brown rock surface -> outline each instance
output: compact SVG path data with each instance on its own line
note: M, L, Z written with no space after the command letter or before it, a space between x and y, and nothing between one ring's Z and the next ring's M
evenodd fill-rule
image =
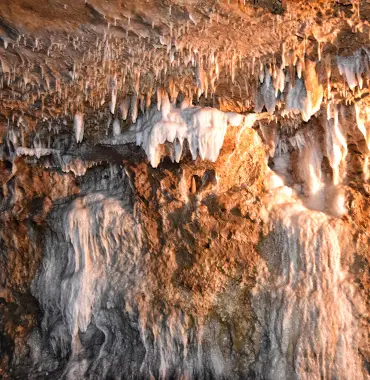
M295 200L310 215L315 209L337 233L344 283L349 283L347 298L351 300L360 340L352 348L361 360L361 371L355 366L330 373L329 354L327 379L369 379L369 345L370 323L370 133L369 92L370 74L369 29L370 7L367 1L284 0L226 1L137 0L125 2L112 0L60 1L4 0L0 6L0 284L0 378L55 378L92 379L135 378L264 379L258 365L274 367L260 356L265 348L275 349L257 316L262 311L268 316L271 304L257 311L254 292L266 264L272 278L284 277L274 261L284 239L295 237L274 215ZM148 120L150 108L163 100L167 96L173 109L188 101L190 106L211 107L255 117L253 126L229 125L217 162L191 158L187 141L179 163L171 162L172 141L159 144L161 163L153 169L140 146L134 145L142 131L129 136L135 126ZM290 344L286 356L293 359L294 379L311 378L314 366L302 370ZM83 115L84 129L82 143L76 141L75 115ZM283 370L265 379L279 380L289 377ZM283 324L285 311L276 310L276 325ZM342 334L350 339L350 331L333 331L333 337ZM296 293L304 296L305 284L301 284ZM281 179L273 179L270 167ZM284 340L277 345L283 353ZM260 106L261 114L252 114Z

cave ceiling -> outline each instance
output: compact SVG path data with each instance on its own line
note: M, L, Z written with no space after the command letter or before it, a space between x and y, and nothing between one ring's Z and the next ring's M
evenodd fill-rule
M323 100L346 99L353 102L367 97L367 83L351 92L337 69L336 56L350 56L366 45L369 37L370 4L364 1L279 1L275 0L243 1L124 1L74 0L56 1L4 0L0 9L0 84L1 88L0 121L2 139L11 128L22 128L25 134L34 131L46 131L57 120L64 128L73 124L73 116L78 112L85 114L85 134L98 135L104 128L100 125L109 123L113 88L117 101L117 115L119 106L128 101L131 108L129 123L133 121L157 100L158 92L165 88L173 103L180 97L188 97L196 104L213 106L239 112L252 112L255 107L255 94L267 71L275 78L281 66L292 76L296 73L305 76L306 86L311 80L307 66L314 61L316 66L317 84L323 85ZM282 109L278 104L276 114Z

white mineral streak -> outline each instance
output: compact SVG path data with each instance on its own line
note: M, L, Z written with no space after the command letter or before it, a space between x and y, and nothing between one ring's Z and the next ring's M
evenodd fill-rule
M344 76L349 87L352 91L357 85L362 89L363 84L363 80L362 76L365 68L364 59L361 53L361 49L352 56L346 57L342 57L338 56L337 61L338 67L340 74Z
M120 122L118 118L116 118L113 123L113 135L115 136L119 136L121 133L121 127Z
M158 87L157 90L157 110L160 111L161 109L162 92L162 89Z
M155 281L148 265L150 254L146 248L140 223L134 218L132 208L122 200L99 193L95 193L76 199L63 213L63 219L58 223L65 228L63 238L48 234L42 271L34 283L34 290L45 312L43 324L49 327L50 344L55 353L60 352L65 359L70 352L65 377L71 379L88 377L85 357L90 348L83 345L83 339L93 331L103 338L103 342L94 354L94 365L110 368L111 373L120 374L132 371L141 378L150 373L158 373L158 379L167 379L172 372L185 380L200 376L205 370L214 373L216 378L224 378L230 370L216 342L220 327L207 328L178 308L172 306L169 313L155 303L152 297ZM113 365L129 354L137 358L133 368L128 369ZM178 267L174 258L168 254L166 266ZM94 374L92 378L104 378L107 376ZM63 241L61 249L55 249L60 243L59 238ZM128 330L122 330L127 322ZM131 340L127 345L128 335Z
M162 282L154 278L152 257L132 204L134 196L127 190L108 193L108 186L102 190L96 183L113 183L122 168L109 165L109 176L97 177L100 173L89 173L81 183L81 193L68 206L64 198L55 203L49 217L58 227L44 228L45 240L42 264L33 285L33 292L42 306L42 344L38 347L41 359L34 368L43 376L60 374L65 379L145 378L171 379L227 379L236 374L231 367L237 362L249 370L250 359L232 345L249 347L253 342L241 342L238 337L253 318L247 318L242 328L227 317L232 299L224 310L218 309L217 298L223 296L224 287L214 297L215 320L221 317L220 326L213 322L211 313L205 317L212 322L209 331L201 317L179 309L176 299L190 296L185 288L175 295L175 287L163 290L174 295L171 305L153 298ZM267 170L265 185L270 195L261 216L269 233L260 247L261 257L267 262L260 265L253 297L257 329L262 331L256 349L258 359L248 377L267 380L361 380L357 334L358 303L341 264L341 220L327 215L329 207L333 215L339 217L347 212L343 182L346 174L347 141L361 151L364 181L370 180L370 110L361 99L354 105L357 127L363 138L356 140L360 133L339 120L337 105L329 102L338 96L336 82L331 89L331 61L327 65L327 117L317 137L308 136L306 127L284 130L282 124L260 126L274 170ZM239 146L246 128L251 128L261 114L242 115L210 108L192 107L192 97L208 96L227 82L233 85L230 90L250 105L238 82L240 74L252 72L258 85L255 103L256 113L266 108L270 121L277 107L282 114L299 113L305 122L319 111L324 94L316 72L316 64L297 57L299 39L283 44L282 64L264 64L253 56L253 68L245 71L247 62L232 49L208 50L181 46L183 38L191 29L169 23L169 35L162 16L155 15L152 25L163 34L158 37L163 48L148 52L149 34L136 30L143 20L133 15L124 16L127 35L138 33L140 40L136 46L111 40L110 34L120 30L109 30L110 15L101 13L109 24L102 40L97 39L95 51L89 51L84 64L95 73L82 78L82 63L76 61L70 74L74 86L70 88L60 76L52 81L47 62L36 68L18 54L22 64L1 59L0 89L5 85L16 101L19 96L17 85L22 93L31 90L30 105L42 99L42 122L47 104L42 98L47 90L52 100L54 84L58 101L66 100L65 115L74 115L74 132L77 143L82 143L84 135L84 115L76 110L76 104L83 104L75 92L79 85L91 107L95 109L110 97L107 132L113 120L113 136L102 142L114 144L132 143L143 148L152 166L156 168L167 153L174 162L181 161L184 145L188 146L193 159L216 161L220 153L228 126L240 127L236 134L236 147L228 157L225 165L232 165L231 156L251 154ZM58 155L62 170L83 177L92 163L47 147L37 134L30 149L23 146L26 125L14 111L12 128L8 125L7 141L10 155L42 157L48 155ZM369 51L365 48L348 57L337 57L338 70L358 100L367 94L361 90L369 73ZM180 179L178 191L187 211L191 210L197 182L188 168L179 167ZM167 243L160 255L169 274L180 273L179 261ZM130 117L133 125L123 134L117 108L117 96L125 81L129 95L120 98L120 110L123 121ZM157 106L150 108L153 92L159 83L167 83L168 74L183 76L176 84L169 84L170 97L165 89L157 87ZM205 36L208 32L202 15L189 6L188 17ZM181 86L186 94L179 109L174 106ZM333 170L333 184L324 168L324 154ZM68 35L76 50L86 43ZM168 13L174 21L179 9L170 5ZM11 43L11 54L15 47L11 40L2 37L5 49ZM325 46L318 39L319 62ZM35 40L35 48L38 52L46 42ZM220 27L225 26L225 12L220 12ZM280 23L289 20L284 14L275 19ZM161 216L163 226L169 225L164 211ZM185 84L194 75L196 86ZM115 26L123 27L123 20L115 19ZM307 20L307 34L314 27ZM33 68L20 77L18 71ZM251 88L246 79L245 92L249 93ZM118 65L120 70L118 86L116 71ZM228 21L237 24L234 17L228 17ZM368 149L367 155L363 148L364 139ZM167 50L168 60L161 54Z
M285 186L284 181L282 177L282 176L276 174L275 171L273 171L270 169L269 168L266 174L265 183L266 188L270 190L274 190Z
M93 194L84 198L78 199L73 203L69 211L65 216L65 236L70 243L66 271L69 275L65 277L61 284L61 289L57 289L54 285L54 280L60 267L56 262L58 258L50 252L46 260L45 270L41 280L48 284L48 289L39 289L46 306L53 303L52 298L59 294L65 324L72 337L74 350L78 349L78 331L85 332L94 312L94 305L100 298L102 293L109 282L106 277L108 274L107 270L110 263L110 255L104 251L109 245L116 246L120 240L122 250L126 248L127 261L129 259L128 252L138 252L140 248L140 230L131 216L119 201L112 199L104 199L103 195ZM113 220L120 220L121 226L126 226L125 239L119 240L122 228L117 228L117 237L103 232ZM99 240L103 239L101 244Z
M370 108L366 106L362 106L358 103L356 103L355 106L355 110L357 126L360 131L364 137L368 149L370 152Z
M49 155L55 153L59 152L58 151L53 149L44 148L38 147L40 148L31 148L21 147L17 147L16 150L16 155L19 156L24 156L22 155L31 156L36 156L37 158L41 158L39 157Z
M240 127L236 136L235 140L236 142L235 147L236 147L230 155L229 154L225 163L226 167L232 163L232 159L235 155L239 155L241 158L245 153L245 151L240 150L240 145L242 137L246 129L252 128L255 123L262 114L251 113L244 116L240 114L231 112L227 112L228 121L231 126L235 127L239 126ZM256 135L254 136L260 141L259 137Z
M280 187L276 192L276 201L270 201L266 220L270 225L269 241L261 248L262 256L267 262L260 265L257 285L254 291L253 306L266 339L262 344L256 367L257 378L269 380L284 379L300 380L321 379L347 379L351 380L364 379L361 370L361 365L357 351L358 339L357 333L358 329L353 310L353 290L346 278L346 274L341 266L341 255L339 233L334 223L329 223L329 217L321 212L309 210L290 196L286 187ZM271 185L278 186L275 180Z
M304 134L304 132L299 130L293 137L291 137L288 139L290 143L294 148L298 150L302 150L306 144L306 140Z
M347 203L347 198L346 193L344 188L340 186L336 186L329 195L332 198L328 200L328 210L331 215L338 217L340 217L347 214L348 212Z
M137 95L133 95L131 98L131 117L132 123L136 123L136 122L138 115L138 99Z
M321 103L323 98L323 93L322 86L316 86L311 90L306 89L305 83L302 79L296 78L294 85L290 87L288 93L286 101L285 112L291 112L295 113L300 112L302 116L303 121L308 121L311 117L313 115L320 110Z
M295 112L304 110L304 104L307 97L307 93L304 85L304 81L303 80L299 78L295 80L295 84L289 88L288 94L286 100L286 105L285 110L288 112L292 111Z
M234 127L240 126L244 121L246 117L243 115L238 113L232 112L226 112L226 114L228 121L229 124ZM253 113L252 115L254 115Z
M179 190L182 202L188 202L189 196L189 189L187 185L186 178L186 173L184 168L183 170L180 178L179 185Z
M163 90L162 89L161 98L161 102L160 100L161 107L160 109L162 113L162 117L164 121L165 120L168 118L169 114L171 111L171 105L167 91Z
M332 111L328 110L328 120L325 121L325 132L326 154L329 160L329 162L333 170L333 184L337 185L341 183L345 174L345 172L340 173L340 165L345 162L348 151L347 146L347 142L345 136L342 132L339 123L338 113L337 106L329 103L327 107L334 110ZM334 118L329 118L332 114Z
M12 130L14 129L9 129L7 136L7 138L15 147L18 143L18 137L16 131Z
M272 78L269 72L266 67L265 72L265 78L263 83L261 87L261 91L265 106L266 106L267 111L272 113L275 111L276 103L275 88L273 87L273 83Z
M66 173L70 172L74 173L75 176L80 176L80 177L85 175L88 168L94 165L94 163L86 163L82 161L82 160L78 158L74 158L68 155L64 155L60 157L60 163L62 170Z
M324 195L325 185L323 181L323 175L321 167L323 155L317 142L307 144L300 152L299 159L300 175L304 182L304 192L308 199L308 203L311 208L318 210L323 210L325 206L325 202Z
M150 129L150 135L147 134L145 123L141 131L137 131L137 137L136 141L137 145L142 145L153 167L159 166L160 158L160 153L158 150L158 146L167 142L174 143L174 150L175 161L179 162L182 152L184 140L188 141L193 160L195 160L198 153L202 160L207 159L211 161L215 161L219 154L227 128L227 118L225 114L218 110L209 108L201 109L196 107L180 111L176 109L169 113L166 118L161 117Z
M369 180L370 178L370 164L369 155L366 155L364 159L363 171L364 173L364 180L365 182Z
M275 95L277 98L279 90L282 93L284 91L285 85L286 79L285 81L285 76L284 71L282 67L280 67L277 71L277 72L274 84L275 90Z
M192 106L192 103L190 98L188 97L184 97L184 98L181 103L180 106L181 109L184 109L189 107Z
M75 114L74 119L74 128L75 136L77 143L78 143L82 142L84 133L84 127L83 114L79 112Z
M282 114L296 113L300 112L304 121L308 121L312 115L316 114L320 109L324 94L322 85L320 83L316 71L316 62L307 61L305 65L305 79L303 79L302 71L303 69L301 60L293 62L297 65L297 76L294 80L284 73L284 65L278 69L270 70L266 68L260 72L259 79L262 84L257 90L255 98L255 112L260 113L264 106L269 113L274 113L278 100L283 100L283 94L286 89L286 84L290 85L285 98L285 108Z
M301 79L302 77L302 73L303 69L301 60L299 60L296 66L297 74L298 78Z
M270 194L267 198L261 216L268 227L269 232L260 248L261 254L265 261L260 263L258 269L257 284L254 289L252 302L264 339L261 344L255 369L257 378L266 380L287 379L295 380L330 379L362 380L366 378L361 371L361 363L357 351L359 335L355 313L360 312L364 309L354 292L341 265L340 232L341 220L332 218L323 212L309 210L296 195L292 188L284 186L284 181L280 173L283 169L278 173L267 171L266 184ZM311 195L317 195L322 191L321 156L317 144L310 144L304 148L300 162L304 171L303 176L308 178L307 185ZM343 207L343 193L337 197L337 209ZM282 166L288 166L290 162L283 160ZM354 303L358 309L354 312Z
M261 76L264 72L263 69L260 74L260 80L262 84L258 90L256 95L255 102L255 111L260 113L265 105L268 112L272 113L275 111L277 90L274 89L272 77L266 67L264 76ZM275 84L279 87L279 82Z
M43 146L42 145L40 137L39 137L37 133L33 140L33 147L35 154L36 157L39 158L41 157L42 153Z
M167 96L160 92L158 95L161 100L160 112L154 107L145 115L139 118L136 123L132 125L129 131L113 138L105 140L105 143L114 144L119 144L136 143L136 145L143 147L152 166L157 167L160 162L162 154L160 146L167 142L172 143L172 151L170 156L173 161L179 162L182 154L184 141L188 142L193 161L197 158L198 154L202 160L216 161L222 147L228 123L233 126L237 126L242 124L246 118L242 115L234 113L226 113L214 108L189 107L183 109L175 108L171 105Z
M120 107L121 112L123 121L124 120L127 120L129 110L130 106L130 99L127 95L122 101Z

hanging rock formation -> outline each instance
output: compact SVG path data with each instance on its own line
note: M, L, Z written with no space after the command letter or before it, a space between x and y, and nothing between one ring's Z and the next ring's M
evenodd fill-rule
M370 380L370 97L370 6L366 0L294 0L150 1L121 2L112 0L58 1L4 0L0 11L0 379L153 379Z

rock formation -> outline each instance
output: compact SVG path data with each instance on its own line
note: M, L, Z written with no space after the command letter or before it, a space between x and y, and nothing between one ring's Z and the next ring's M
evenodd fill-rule
M90 0L60 1L4 0L0 7L0 370L0 379L253 379L265 380L370 379L370 96L370 4L364 0L256 0L183 1L175 0L136 0L131 2Z

